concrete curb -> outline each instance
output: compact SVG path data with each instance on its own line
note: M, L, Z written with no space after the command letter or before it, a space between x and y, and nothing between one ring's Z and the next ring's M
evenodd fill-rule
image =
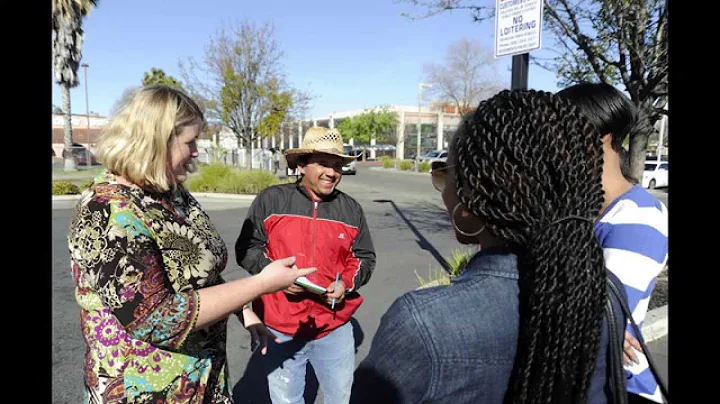
M246 195L234 194L212 193L191 193L195 198L222 199L243 200L247 201L251 201L255 199L256 195Z
M374 171L379 171L392 173L399 174L411 175L424 176L428 176L430 175L429 171L428 173L420 173L412 171L406 171L391 169L386 169L382 167L370 167L369 170Z
M233 194L211 193L191 193L195 198L218 199L222 199L241 200L250 201L254 200L256 195L243 195ZM82 195L53 195L52 198L53 201L60 201L79 200Z
M81 195L77 194L79 195L53 195L52 198L53 201L60 201L79 200L81 196Z
M668 332L668 305L665 305L652 310L647 313L642 328L642 332L646 343L665 337Z

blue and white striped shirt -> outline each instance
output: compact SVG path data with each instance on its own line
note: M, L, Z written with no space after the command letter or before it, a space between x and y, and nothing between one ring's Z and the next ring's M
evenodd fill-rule
M595 232L603 249L606 267L619 278L624 285L628 296L628 303L635 322L641 328L646 315L651 294L656 284L656 278L666 264L668 248L668 233L667 210L663 203L639 185L636 185L611 203L595 224ZM663 403L661 394L644 355L637 351L640 364L625 365L628 391L659 403ZM629 323L626 329L635 335Z

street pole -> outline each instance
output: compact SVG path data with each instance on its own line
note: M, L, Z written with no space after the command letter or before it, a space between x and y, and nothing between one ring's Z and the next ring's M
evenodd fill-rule
M86 63L80 64L84 69L85 90L86 106L86 113L87 127L86 138L87 142L86 153L86 165L89 169L91 165L90 149L89 151L90 143L90 123L88 89L87 79L88 77L87 68L90 66Z
M417 141L416 154L414 162L414 167L416 172L419 171L419 164L418 164L421 151L421 114L422 92L422 88L431 88L431 84L419 83L418 88L418 106L417 129Z
M512 68L511 89L514 90L518 89L523 90L528 90L528 80L529 58L529 53L524 53L517 55L513 55L512 60Z

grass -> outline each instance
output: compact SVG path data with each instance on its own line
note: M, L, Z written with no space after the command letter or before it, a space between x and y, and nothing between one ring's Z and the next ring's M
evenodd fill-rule
M193 192L204 192L238 194L256 194L273 185L291 182L295 181L291 179L283 181L266 171L258 170L253 171L237 169L218 163L215 163L199 168L199 174L187 181L187 189Z
M76 171L67 172L61 168L52 168L52 181L71 180L76 180L91 179L105 170L104 166L96 166L89 169L84 168Z
M460 275L467 265L469 259L473 256L475 252L473 249L465 248L457 248L453 250L452 254L447 260L450 267L450 273L441 268L430 268L429 271L427 280L419 275L416 269L415 273L418 284L418 289L421 289L435 286L448 285L451 283L451 279Z

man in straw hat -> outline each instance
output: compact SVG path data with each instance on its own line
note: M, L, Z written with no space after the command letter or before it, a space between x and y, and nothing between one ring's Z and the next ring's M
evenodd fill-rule
M252 305L272 334L269 342L261 341L260 345L268 344L267 354L262 357L267 373L270 395L273 402L304 403L305 372L307 361L312 364L327 404L348 403L353 379L355 350L352 326L348 321L364 300L356 290L368 282L375 266L375 252L363 210L359 203L336 188L342 176L342 167L356 157L343 154L342 135L335 129L312 127L306 133L300 148L287 150L285 155L289 169L299 168L302 177L295 183L273 186L260 193L253 201L235 247L238 264L254 275L272 260L294 255L297 267L317 267L318 271L307 276L308 283L300 281L286 290L263 296Z

